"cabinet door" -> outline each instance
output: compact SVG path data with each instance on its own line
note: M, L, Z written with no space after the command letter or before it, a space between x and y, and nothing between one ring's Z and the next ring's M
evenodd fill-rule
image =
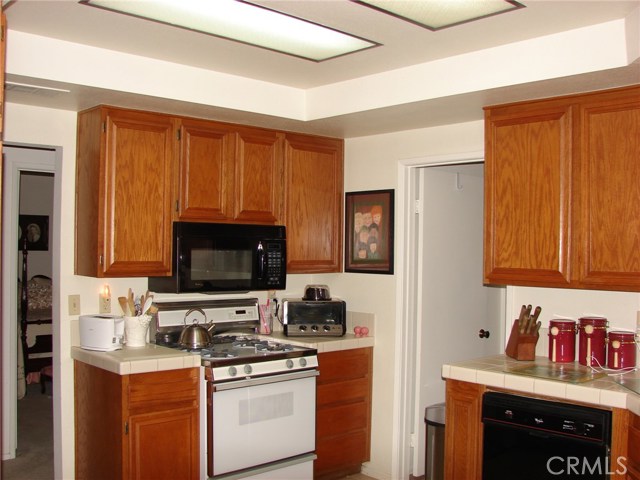
M320 374L317 381L316 450L317 458L314 464L314 479L337 478L360 472L362 463L368 461L370 453L371 412L372 364L372 348L365 348L319 354L319 366Z
M134 415L129 418L129 453L130 479L140 480L153 479L185 479L199 480L199 461L198 408L187 408L151 413Z
M266 130L247 128L237 128L236 183L234 209L234 219L240 222L268 224L274 224L282 222L281 218L283 187L283 157L282 150L283 136L277 132Z
M567 286L571 281L570 254L572 180L572 108L566 103L548 102L535 105L516 105L486 110L485 205L484 274L486 283L521 285Z
M581 176L580 191L580 239L577 245L581 254L577 270L581 284L588 288L616 288L624 290L640 290L640 165L640 87L634 89L588 97L581 106L580 153Z
M286 180L285 205L285 222L287 229L287 267L289 273L306 273L339 272L342 268L343 178L343 144L341 140L292 134L287 134L285 145L285 176Z
M178 219L184 221L229 221L233 214L232 210L234 183L235 134L229 126L212 122L189 119L182 119L180 123L180 159L179 202Z
M480 480L482 476L482 432L481 417L482 395L484 391L484 385L467 383L454 380L446 380L445 471L445 480L456 480L460 479L473 480Z
M174 127L171 117L155 114L117 110L106 110L106 125L104 159L104 194L100 196L101 212L105 221L98 223L98 250L103 256L103 269L97 276L155 276L168 275L171 270L172 188L173 133Z

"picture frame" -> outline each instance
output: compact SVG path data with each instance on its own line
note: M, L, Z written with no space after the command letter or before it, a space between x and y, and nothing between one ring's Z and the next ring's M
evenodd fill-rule
M394 189L348 192L345 196L345 272L369 273L378 274L393 274L394 266Z
M18 242L18 248L21 252L26 244L27 250L34 251L49 251L49 216L43 215L23 215L19 215Z

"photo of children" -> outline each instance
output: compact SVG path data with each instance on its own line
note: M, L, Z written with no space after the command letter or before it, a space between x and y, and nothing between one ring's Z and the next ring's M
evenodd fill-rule
M345 254L345 271L359 271L373 273L392 273L393 243L393 224L392 220L393 204L393 190L347 193L347 226L347 246Z

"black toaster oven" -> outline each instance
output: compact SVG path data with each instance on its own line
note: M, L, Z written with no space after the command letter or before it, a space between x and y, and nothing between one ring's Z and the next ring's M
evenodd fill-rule
M300 299L284 299L282 305L282 317L285 336L343 336L346 332L346 302L338 299L328 300L320 300L308 301Z

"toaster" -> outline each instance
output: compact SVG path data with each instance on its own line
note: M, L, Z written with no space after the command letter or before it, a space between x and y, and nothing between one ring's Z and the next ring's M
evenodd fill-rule
M284 334L287 336L311 336L315 337L328 336L343 336L346 332L346 302L338 299L328 300L317 300L309 301L302 299L288 299L284 298L282 305L282 319Z
M124 317L116 315L101 315L81 315L79 318L80 342L80 347L87 350L102 351L112 351L122 349L124 337Z

